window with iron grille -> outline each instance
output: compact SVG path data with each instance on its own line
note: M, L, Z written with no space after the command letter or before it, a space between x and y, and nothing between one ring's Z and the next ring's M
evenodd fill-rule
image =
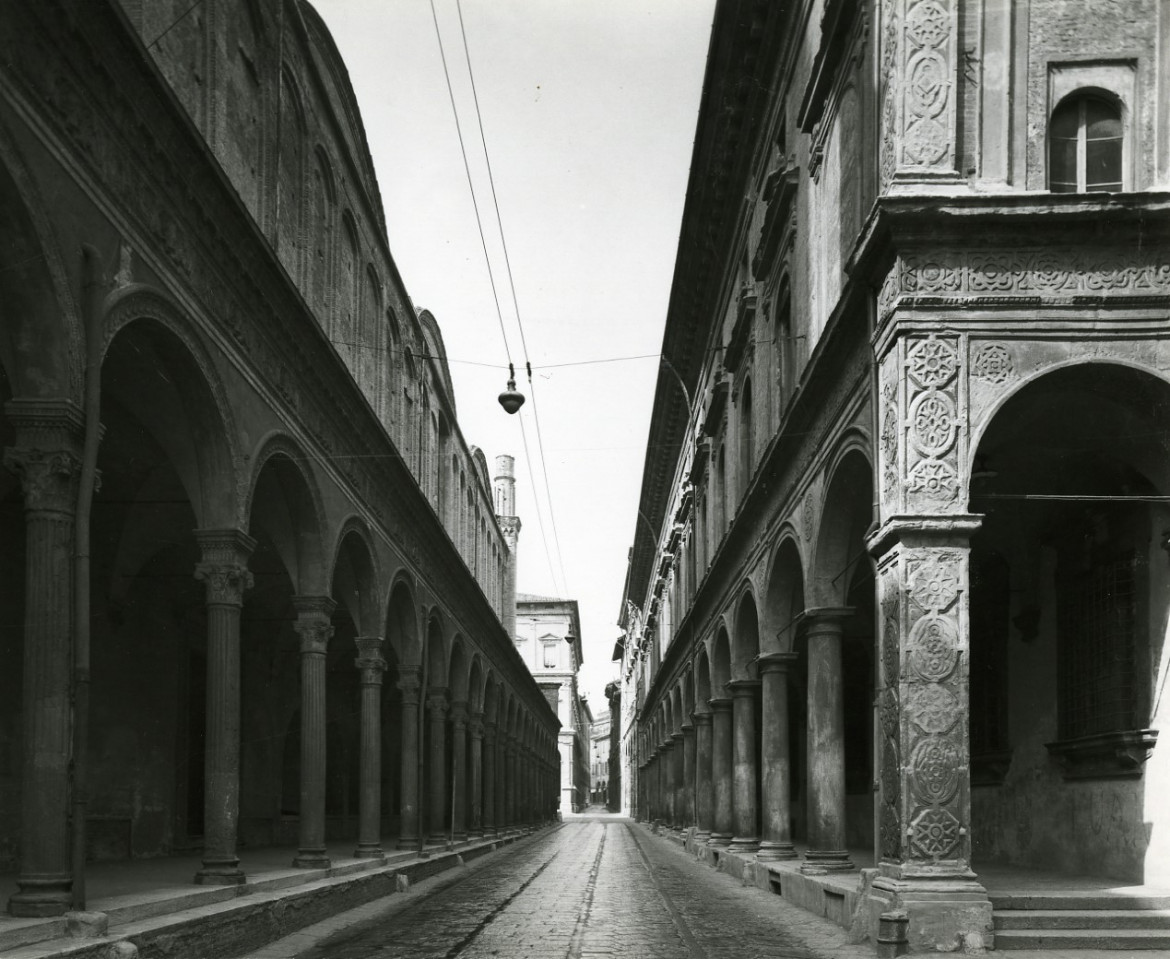
M1064 577L1060 592L1058 663L1058 727L1061 740L1135 728L1136 693L1134 672L1137 619L1135 551L1131 550L1110 559L1095 559L1087 569Z

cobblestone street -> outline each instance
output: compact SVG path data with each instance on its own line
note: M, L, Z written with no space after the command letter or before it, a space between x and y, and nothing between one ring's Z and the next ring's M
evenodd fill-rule
M395 896L336 918L333 931L306 948L307 936L295 936L253 955L260 959L294 956L310 959L526 957L542 959L569 957L682 959L778 957L846 957L872 955L871 950L846 944L844 932L758 889L745 887L730 877L697 863L678 847L652 838L625 819L578 819L471 866L416 897Z

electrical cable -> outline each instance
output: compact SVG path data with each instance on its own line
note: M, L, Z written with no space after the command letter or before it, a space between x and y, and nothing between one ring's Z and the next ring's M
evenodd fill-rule
M430 0L430 4L444 72L466 174L487 269L506 354L511 368L512 359L501 308L489 256L481 217L463 137L440 30L434 0Z
M176 26L190 14L203 0L196 0L173 21L147 45L147 50L154 46L161 40Z
M489 182L513 304L523 352L532 402L533 418L537 436L537 443L545 489L545 496L563 588L568 592L568 582L564 571L563 560L548 474L541 426L530 360L505 236L483 123L460 0L456 0L456 4L465 56Z

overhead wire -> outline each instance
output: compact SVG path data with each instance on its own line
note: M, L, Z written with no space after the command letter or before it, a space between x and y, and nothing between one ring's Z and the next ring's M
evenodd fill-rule
M450 75L434 0L429 0L444 73L457 132L466 175L475 215L501 333L507 357L510 375L514 369L513 362L493 271L474 185ZM550 575L555 583L556 578L539 504L539 500L535 497L536 489L535 479L532 474L528 443L521 418L521 432L527 461L529 466L530 480L533 484L534 494L537 504L537 517ZM528 364L529 381L531 384L531 368ZM460 9L459 14L462 33L462 14ZM479 118L478 102L476 99L476 113ZM494 180L492 190L494 203L495 201ZM482 139L482 119L480 119L480 130ZM502 221L499 225L502 237ZM499 212L496 204L497 222ZM464 32L464 41L466 53L466 40ZM562 585L564 583L562 563ZM523 332L521 328L521 336L523 344Z
M489 255L478 202L471 173L460 122L437 15L434 0L430 0L430 4L445 77L465 170L473 205L475 216L483 250L493 297L505 350L510 366L512 365L512 357Z
M522 348L532 402L532 414L536 432L547 506L563 589L568 593L568 582L565 573L548 472L535 385L515 285L490 159L470 54L461 4L461 0L456 0L462 40L488 178L497 221L502 250ZM525 436L526 455L527 451L527 441ZM522 435L524 430L521 419Z

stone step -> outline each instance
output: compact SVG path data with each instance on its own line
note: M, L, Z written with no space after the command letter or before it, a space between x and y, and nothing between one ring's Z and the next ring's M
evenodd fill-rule
M1078 911L1101 910L1161 910L1170 909L1170 895L1152 894L1129 894L1122 892L1096 891L1090 892L1070 890L1068 891L993 893L989 895L994 910L1073 910Z
M1105 909L1084 911L1061 909L1028 910L1013 909L993 912L994 929L998 930L1049 930L1058 929L1103 930L1153 929L1170 930L1170 910Z
M995 932L995 950L1002 950L1149 950L1170 948L1170 930L1130 929L1120 930L1068 929L1047 929L1043 930L1008 930Z

